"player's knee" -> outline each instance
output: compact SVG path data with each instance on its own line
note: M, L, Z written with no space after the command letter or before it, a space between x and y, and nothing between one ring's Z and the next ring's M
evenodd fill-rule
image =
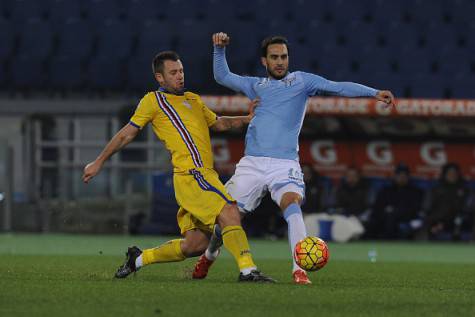
M223 228L227 226L232 226L241 225L241 217L237 207L235 204L227 204L222 210L217 219L219 224L221 228Z
M299 194L291 192L290 193L286 193L282 196L280 204L280 207L282 211L285 211L289 205L295 203L300 205L302 201L302 197Z

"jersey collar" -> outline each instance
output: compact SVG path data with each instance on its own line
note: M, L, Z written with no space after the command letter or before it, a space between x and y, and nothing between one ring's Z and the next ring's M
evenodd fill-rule
M175 94L171 92L170 92L164 88L163 87L159 87L159 89L158 89L160 92L169 94L174 95L183 96L185 91L185 87L182 91L183 92L179 94Z

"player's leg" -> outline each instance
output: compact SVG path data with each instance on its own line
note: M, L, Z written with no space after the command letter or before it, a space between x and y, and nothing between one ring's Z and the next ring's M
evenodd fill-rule
M226 190L237 202L241 217L247 212L254 210L259 204L266 190L261 173L263 162L262 158L243 157L237 166L235 173L229 181L225 184ZM216 259L219 254L219 249L223 244L220 225L215 225L207 250L199 259L196 264L192 276L196 279L201 279L206 277L209 269Z
M225 248L232 254L236 261L240 270L239 281L268 282L275 282L274 280L260 273L253 261L247 237L242 227L239 212L235 204L226 204L223 208L217 219L218 223L222 229L222 237Z
M310 284L305 272L300 269L294 260L293 255L296 243L307 235L300 205L301 205L305 192L305 186L303 180L303 175L299 164L295 161L275 159L268 173L268 181L272 198L279 206L288 225L288 237L293 265L292 270L294 281L300 284Z
M197 229L188 230L184 235L184 239L175 239L168 241L157 247L148 249L142 250L135 246L128 248L126 255L126 259L123 265L118 270L115 276L118 278L124 278L140 269L142 267L151 264L183 261L185 258L197 256L203 253L207 246L209 241L209 234Z
M302 213L300 206L303 198L298 194L294 192L288 192L283 194L281 201L280 207L283 213L284 218L288 225L288 238L292 256L293 266L292 270L294 281L299 284L310 284L311 282L308 278L307 274L297 265L293 256L295 250L295 246L297 242L303 239L307 236L305 225L303 220Z

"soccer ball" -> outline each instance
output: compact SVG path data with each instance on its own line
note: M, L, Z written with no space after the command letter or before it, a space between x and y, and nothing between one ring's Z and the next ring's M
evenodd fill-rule
M329 259L329 253L328 248L325 242L321 239L317 237L307 237L297 242L295 247L294 258L299 267L306 271L315 271L319 270L325 266Z

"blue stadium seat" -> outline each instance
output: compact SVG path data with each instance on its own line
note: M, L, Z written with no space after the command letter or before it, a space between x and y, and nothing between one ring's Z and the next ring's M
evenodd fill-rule
M431 53L430 51L424 50L408 50L402 55L399 64L399 72L404 75L411 76L424 75L432 73L434 64L437 60Z
M281 34L280 32L275 30L271 32L264 33L259 30L256 30L252 24L244 22L234 22L232 28L227 28L226 32L228 32L231 38L231 42L228 53L229 57L238 60L246 61L252 59L258 59L260 56L260 45L263 38L270 35ZM211 46L211 35L207 35L209 39L206 44Z
M297 71L314 72L315 70L313 66L313 61L316 56L315 52L312 52L308 45L304 45L296 43L296 44L290 46L289 59L289 67L291 71Z
M3 90L7 86L9 79L9 75L5 66L3 63L0 63L0 90Z
M300 30L300 32L306 36L306 44L310 47L312 51L319 52L324 50L328 47L334 47L337 45L338 35L340 34L340 30L332 24L328 23L322 23L312 22Z
M51 54L53 47L53 33L51 27L49 23L42 20L36 19L30 19L23 25L23 29L21 31L18 50L18 54L23 55L23 54L28 55L34 58L41 59L46 59Z
M457 45L457 34L452 27L438 23L436 23L429 28L424 35L425 43L424 47L429 51L438 56L444 55L451 52L456 49Z
M367 4L365 7L361 1L343 0L336 0L332 1L327 1L327 10L333 14L334 20L336 24L344 24L348 25L352 23L358 23L362 22L369 6Z
M206 60L199 60L188 58L183 58L185 77L185 84L186 88L197 93L202 94L210 91L210 86L216 85L213 77L212 68L212 63L210 58Z
M89 24L86 21L82 20L71 19L71 20L66 21L59 31L58 38L59 36L59 43L57 51L57 56L67 56L70 58L82 60L89 56L92 52L94 41L92 31Z
M290 13L292 17L295 22L300 24L307 25L313 22L324 23L324 16L327 10L326 2L321 1L307 0L297 0L293 1L289 8Z
M132 21L132 24L135 24L139 26L149 21L156 21L160 15L164 15L167 10L166 6L163 2L159 1L151 0L131 0L127 2L125 8L125 12L128 19ZM160 32L162 36L164 32Z
M206 15L206 6L200 1L174 0L169 0L160 6L162 7L166 7L166 10L160 10L164 17L171 20L176 22L182 20L196 20L203 19Z
M48 83L50 88L54 89L65 90L75 90L79 89L83 87L85 78L83 68L82 62L78 59L74 57L66 56L61 56L56 58L50 63L49 68L49 81Z
M473 59L473 55L468 50L462 49L457 49L455 50L445 51L442 55L438 56L438 73L448 78L455 78L461 76L465 76L470 73L470 64Z
M126 21L115 19L109 19L98 25L96 29L97 35L97 54L100 56L106 56L112 59L123 59L130 56L133 48L134 38L134 33L127 19Z
M106 55L102 55L104 56L97 57L91 60L88 66L87 75L87 83L90 88L94 90L96 89L109 91L112 90L118 90L122 88L125 80L125 70L122 61L116 59L110 58Z
M40 89L45 87L46 79L44 60L40 59L33 58L27 55L22 55L14 58L10 64L11 77L12 83L16 88L21 89L33 90Z
M459 0L452 0L454 1L446 2L445 9L449 12L452 19L452 23L456 29L460 29L466 31L470 24L473 24L473 15L475 11L475 1Z
M469 99L475 99L475 88L474 90L475 75L474 73L470 74L470 75L449 80L448 84L452 93L452 98Z
M57 0L48 0L48 12L49 20L56 30L59 25L63 25L67 20L76 19L80 19L82 10L81 1Z
M434 98L441 99L446 97L447 93L447 87L444 79L439 76L415 76L410 79L411 97L418 98Z
M142 30L138 34L138 40L136 49L134 53L135 56L138 56L143 59L147 59L151 61L154 56L160 51L166 50L175 49L174 40L175 36L174 25L165 21L154 21L150 20L143 24Z
M104 21L108 19L118 19L123 13L123 9L116 0L84 0L84 10L89 21L91 21L92 25L96 24L100 24Z
M47 5L46 1L22 0L11 0L8 7L10 18L13 22L19 26L25 21L29 19L41 19L45 18L47 9Z
M155 79L152 72L152 63L153 55L148 58L144 58L139 56L128 60L127 69L127 81L126 86L127 90L137 91L143 93L147 91L156 90L158 86L158 84Z
M15 35L13 26L11 22L7 20L0 19L0 44L1 42L0 49L0 63L1 63L8 59L13 52L15 43Z
M193 23L188 23L182 24L177 26L177 34L179 34L178 41L178 45L177 49L180 55L183 55L184 59L190 62L194 58L199 61L203 59L212 59L212 50L211 31L208 31L206 26L204 22L195 22Z

